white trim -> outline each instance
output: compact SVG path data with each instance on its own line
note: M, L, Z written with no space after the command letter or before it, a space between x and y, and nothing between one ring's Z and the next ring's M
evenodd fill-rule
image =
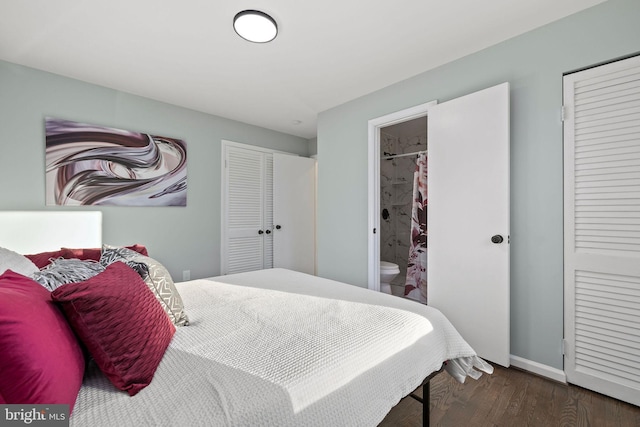
M550 379L567 385L567 381L565 372L559 369L533 361L519 357L514 355L510 355L510 362L512 366L522 369L527 371Z
M373 119L368 121L368 226L367 230L368 240L368 288L376 291L380 291L379 274L380 240L379 235L380 227L379 202L380 182L380 128L426 116L430 107L437 105L437 100L425 103ZM376 228L376 233L371 232Z
M227 146L234 146L240 148L268 153L278 153L296 156L300 156L299 154L272 149L254 145L244 143L240 143L222 139L221 141L223 153Z

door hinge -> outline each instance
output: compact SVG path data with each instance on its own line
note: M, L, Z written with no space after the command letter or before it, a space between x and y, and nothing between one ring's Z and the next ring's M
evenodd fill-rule
M566 119L566 107L563 105L561 108L561 120L563 123Z
M566 339L562 339L561 344L562 355L566 355L566 351L567 345Z
M373 228L373 234L376 234L377 233L377 229L375 228Z

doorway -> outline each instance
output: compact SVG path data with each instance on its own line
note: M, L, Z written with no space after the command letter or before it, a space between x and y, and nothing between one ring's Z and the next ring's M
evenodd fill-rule
M368 288L380 292L380 262L381 252L380 247L381 241L380 237L381 201L381 173L380 169L381 157L381 132L385 128L418 119L427 117L429 108L437 104L437 100L426 103L370 120L368 124L369 171L368 188L368 261Z
M398 265L399 273L390 281L387 291L396 296L406 296L405 287L410 254L412 250L412 242L418 242L420 247L426 246L426 219L417 212L414 216L415 190L414 185L418 155L427 151L427 117L423 116L389 126L380 129L380 149L381 153L380 174L380 210L381 214L380 235L380 258L382 262ZM411 264L417 267L426 266L426 248L418 248L413 244L414 260ZM426 182L426 175L419 178L421 182ZM424 276L421 280L426 280L426 271L418 276ZM414 224L418 234L413 237ZM417 299L416 295L409 295L413 298Z

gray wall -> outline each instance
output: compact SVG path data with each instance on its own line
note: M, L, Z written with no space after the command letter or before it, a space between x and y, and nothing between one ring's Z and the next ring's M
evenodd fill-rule
M103 213L103 242L115 245L137 243L145 244L152 256L167 266L174 279L182 280L182 270L191 270L191 278L197 278L220 274L221 146L222 139L266 147L308 156L308 140L186 109L48 73L0 61L0 210L93 210L93 207L45 207L44 174L44 117L49 116L178 138L186 140L188 153L188 194L187 207L140 208L114 207L99 208Z
M365 287L367 283L367 126L368 120L432 100L443 102L506 81L511 85L511 354L562 370L561 340L563 336L563 143L560 117L563 73L640 51L640 0L611 0L600 5L327 111L319 115L317 150L318 154L318 275Z
M317 153L317 138L313 138L309 140L309 156L316 155Z

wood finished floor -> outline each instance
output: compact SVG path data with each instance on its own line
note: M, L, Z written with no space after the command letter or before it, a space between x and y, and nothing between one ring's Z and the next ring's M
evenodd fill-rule
M498 426L513 427L528 426L627 427L640 427L640 408L573 385L564 385L515 368L496 367L493 375L484 375L478 380L469 379L461 385L446 373L442 373L431 381L431 426L453 427L480 426ZM382 427L416 427L422 425L422 405L413 398L405 398L390 412L380 425ZM421 395L422 388L416 394Z

